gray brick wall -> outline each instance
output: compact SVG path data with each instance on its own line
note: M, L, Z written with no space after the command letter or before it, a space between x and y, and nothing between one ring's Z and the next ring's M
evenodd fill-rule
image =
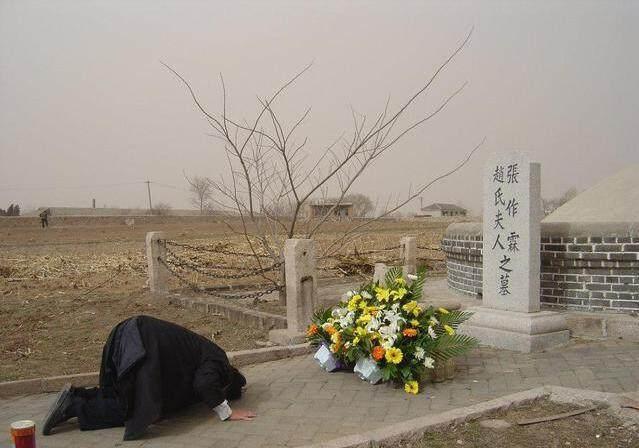
M446 256L447 275L448 285L454 289L469 295L475 296L482 293L482 245L481 236L462 234L446 236L442 241L441 246Z
M541 240L541 294L542 302L551 307L591 310L639 311L639 237L605 236L581 236L577 237L565 236L560 237L544 236Z
M555 236L544 234L542 224L541 253L541 302L549 308L574 309L587 311L606 310L639 312L639 236L613 236L607 235L585 236ZM476 295L482 291L482 248L481 225L477 224L473 227L466 226L463 232L455 231L455 225L450 226L442 242L442 248L447 257L448 283L450 287L466 294Z

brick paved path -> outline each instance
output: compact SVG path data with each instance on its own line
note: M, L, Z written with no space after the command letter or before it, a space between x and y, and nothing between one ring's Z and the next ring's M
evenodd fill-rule
M122 428L80 433L73 424L60 428L59 434L48 437L38 436L38 447L155 447L159 448L206 447L264 447L295 446L360 432L363 424L367 427L385 425L427 414L445 411L543 385L557 385L611 392L631 392L639 389L639 343L612 340L601 342L587 342L573 341L569 346L544 353L528 355L485 348L478 349L459 361L456 381L426 385L424 393L414 397L386 385L370 386L348 373L329 374L319 370L310 355L252 366L245 369L250 386L247 396L233 405L255 409L259 415L254 422L219 422L204 407L196 406L181 414L154 426L146 440L122 443ZM34 419L39 425L53 394L0 400L0 428L7 428L12 420L27 418ZM0 447L9 446L7 431L3 429L0 438Z

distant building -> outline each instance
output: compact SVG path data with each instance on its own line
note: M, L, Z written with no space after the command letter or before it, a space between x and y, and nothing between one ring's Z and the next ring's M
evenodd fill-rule
M467 210L463 208L453 204L439 203L434 203L426 207L421 208L421 211L415 216L420 217L444 217L467 216Z
M337 204L335 201L316 201L309 204L308 209L309 218L313 219L316 218L322 218L331 212L331 219L350 219L353 215L353 203L345 202Z

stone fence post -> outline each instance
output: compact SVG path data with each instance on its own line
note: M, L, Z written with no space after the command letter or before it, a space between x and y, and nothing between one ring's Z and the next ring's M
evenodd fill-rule
M148 232L146 235L146 254L148 270L148 282L151 294L166 295L168 292L168 271L158 260L159 256L164 259L166 255L165 245L160 242L166 239L164 232Z
M282 251L281 260L282 264L279 269L279 274L280 284L284 287L279 290L278 301L279 305L286 306L286 292L287 294L286 287L286 277L285 262L284 251Z
M272 330L269 334L269 339L280 345L290 345L304 342L307 327L310 323L317 304L317 277L315 253L315 242L311 239L288 239L285 243L284 251L286 290L286 300L287 330Z
M405 236L400 239L400 258L402 262L403 270L403 275L406 276L408 274L415 274L417 270L417 238L414 236Z
M375 263L374 270L373 282L379 282L382 286L385 282L386 275L389 269L387 265L384 263Z

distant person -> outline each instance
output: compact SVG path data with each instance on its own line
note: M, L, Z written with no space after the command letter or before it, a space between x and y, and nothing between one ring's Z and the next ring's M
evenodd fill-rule
M50 214L51 213L49 208L48 208L44 210L39 214L39 215L41 222L42 229L43 228L48 227L48 217Z
M98 388L77 388L66 385L59 394L48 413L43 424L43 435L50 435L53 428L76 416L81 430L91 430L125 426L124 440L133 440L142 436L149 425L172 413L199 401L204 403L222 420L252 420L256 415L250 411L230 408L228 401L239 398L246 383L244 376L230 364L225 352L217 345L204 337L175 324L147 316L137 316L119 323L111 332L103 349L99 384Z

